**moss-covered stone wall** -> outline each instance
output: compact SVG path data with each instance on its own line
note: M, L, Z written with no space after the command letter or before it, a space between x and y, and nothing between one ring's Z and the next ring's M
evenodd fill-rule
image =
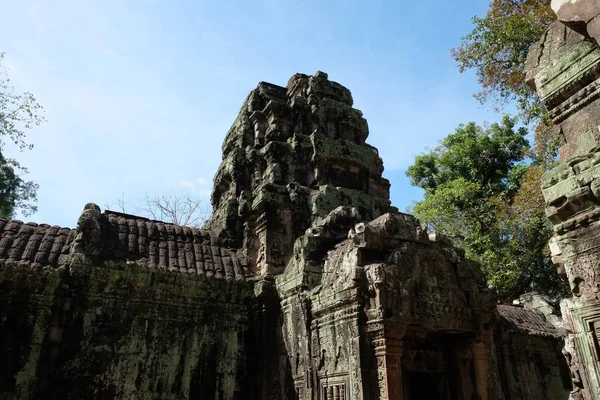
M34 268L7 263L0 264L0 352L2 359L0 370L0 399L243 399L250 398L246 377L248 373L249 301L252 291L247 282L231 282L194 275L149 268L129 263L107 262L101 265L70 264L57 268Z

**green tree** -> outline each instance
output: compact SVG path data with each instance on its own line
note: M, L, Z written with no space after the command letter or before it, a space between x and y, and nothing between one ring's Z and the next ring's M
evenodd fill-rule
M433 191L440 186L450 183L456 179L461 177L468 181L478 185L480 190L486 197L493 193L514 190L507 178L515 165L523 160L525 151L529 145L525 137L527 133L525 128L515 129L515 120L505 115L500 124L496 123L485 129L472 122L465 125L459 125L455 132L442 140L441 145L428 154L418 156L415 160L415 164L408 169L412 184L420 187L428 191Z
M532 89L525 84L524 67L530 47L541 38L550 23L557 19L550 6L550 0L492 0L487 13L483 18L476 16L472 18L474 29L462 39L461 45L451 51L452 56L458 63L461 72L471 68L475 71L482 89L476 96L481 101L494 100L501 103L517 100L523 111L540 111L537 107L531 110L531 106L537 104L537 97Z
M15 210L19 210L23 214L27 216L35 212L38 208L30 202L36 202L36 193L39 186L31 181L24 181L19 174L27 173L27 169L21 166L13 159L6 159L0 152L0 217L9 219L13 217Z
M488 11L484 17L473 17L474 28L470 33L463 37L460 45L451 52L453 57L458 63L460 71L474 70L482 89L475 97L483 103L491 102L499 108L509 102L515 102L520 110L520 116L525 123L533 123L536 127L534 132L535 139L529 155L536 164L546 164L554 161L558 142L546 112L537 95L525 82L524 67L530 47L542 37L549 24L557 19L550 6L550 0L492 0Z
M412 184L425 190L425 198L415 204L413 211L417 217L429 223L434 230L454 238L454 242L465 249L467 257L480 262L490 284L496 288L501 300L509 300L526 291L537 290L551 296L558 296L564 293L565 288L551 263L546 244L553 232L543 212L543 200L537 186L543 169L524 163L529 147L526 128L516 128L516 119L505 116L501 122L482 127L472 123L458 126L455 132L442 140L439 146L427 153L416 157L415 162L407 171Z
M27 169L23 167L15 160L4 156L3 151L7 140L11 141L22 151L33 148L32 144L27 143L25 131L44 122L43 109L32 94L28 92L16 94L8 76L8 69L3 63L5 54L0 52L0 218L11 218L18 211L27 216L35 212L37 208L34 204L37 200L37 193L38 185L30 181L26 181L21 177L27 173Z
M426 199L415 207L415 211L426 219L439 211L436 228L449 231L450 235L457 233L463 237L460 242L470 256L480 261L488 273L489 282L498 289L504 300L528 290L537 290L555 297L567 294L567 286L560 281L550 260L547 243L553 232L544 214L545 205L540 190L540 180L545 170L555 162L559 141L546 110L535 92L525 82L524 67L530 47L543 36L546 29L556 18L550 6L550 0L492 0L484 17L473 17L473 29L452 52L461 72L472 69L476 74L482 90L474 96L481 102L494 104L498 111L509 102L517 105L521 121L534 127L534 138L532 146L525 149L520 158L515 158L503 182L507 188L497 187L486 193L479 188L480 182L465 175L463 185L455 181L439 191L426 190ZM452 218L452 211L463 219L462 224ZM449 220L466 232L462 232L447 224ZM478 215L479 223L473 215ZM523 162L526 156L529 163ZM485 223L485 229L480 228Z

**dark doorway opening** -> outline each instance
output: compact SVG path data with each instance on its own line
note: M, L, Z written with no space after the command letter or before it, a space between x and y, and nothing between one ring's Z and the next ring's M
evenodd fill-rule
M413 372L408 374L408 400L450 400L447 378L446 373L415 373Z

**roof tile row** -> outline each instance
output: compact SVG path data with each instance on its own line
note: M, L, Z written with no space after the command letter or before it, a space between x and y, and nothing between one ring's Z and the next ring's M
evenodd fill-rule
M115 212L107 211L99 216L100 232L99 253L102 259L116 261L132 261L153 268L160 268L172 271L190 272L211 277L240 280L245 279L248 275L233 252L222 245L214 233L210 231L149 220L145 218ZM15 262L24 264L57 267L60 254L68 254L77 234L77 230L55 226L0 219L0 262Z
M563 332L562 332L543 317L543 315L534 310L525 308L508 305L498 305L497 308L499 316L506 322L518 330L537 336L553 336L555 337L562 336Z

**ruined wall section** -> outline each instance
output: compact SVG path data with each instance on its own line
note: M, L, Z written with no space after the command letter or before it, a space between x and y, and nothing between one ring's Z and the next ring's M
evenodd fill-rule
M586 40L593 42L597 45L600 44L600 5L598 2L586 0L552 0L551 4L553 9L556 13L559 21L573 30L583 35Z
M251 352L251 311L252 287L244 278L243 270L229 251L214 240L211 245L210 233L116 213L101 213L96 205L88 205L81 216L77 230L0 220L0 353L3 361L0 370L0 399L61 399L68 398L123 399L246 399L254 389L248 377L255 356Z
M497 312L498 325L495 331L494 338L502 386L507 399L514 400L542 399L549 400L567 400L572 387L569 370L562 353L564 330L555 310L544 314L524 300L519 306L505 305L498 305ZM544 299L540 296L535 294L529 294L521 297L532 297L538 302L544 303ZM547 303L542 306L546 308L552 308Z
M368 126L360 111L352 108L353 101L349 90L337 83L329 80L326 74L320 72L312 76L296 73L285 87L262 82L250 93L223 144L223 160L215 177L211 201L214 209L205 227L219 233L233 244L241 248L255 274L261 276L281 273L291 255L294 241L317 219L325 216L337 206L346 205L355 207L365 220L372 219L390 210L389 182L382 177L383 164L376 149L365 143L368 133Z
M460 361L440 359L440 372L459 375L448 378L456 383L454 395L479 395L486 399L501 390L493 355L494 351L492 344L494 296L486 291L476 266L463 259L461 253L439 237L427 235L425 228L414 217L403 214L386 214L368 223L356 222L352 208L339 207L296 242L294 257L283 274L277 277L277 288L282 301L284 342L291 367L290 382L303 399L330 398L362 399L419 398L415 386L411 397L409 377L403 375L408 368L418 368L420 357L426 354L433 360L442 356L436 349L419 347L425 339L432 346L451 331L450 346L464 346L463 352L476 354ZM452 368L441 366L445 362L457 362ZM433 363L426 364L428 368L435 368ZM328 247L329 251L323 251L322 246Z

